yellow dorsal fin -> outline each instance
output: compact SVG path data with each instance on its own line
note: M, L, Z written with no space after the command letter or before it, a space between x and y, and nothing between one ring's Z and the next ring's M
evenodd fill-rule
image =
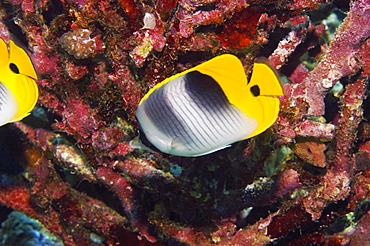
M240 108L244 105L245 98L251 96L250 88L257 85L259 89L259 95L264 96L283 96L283 90L278 76L274 69L272 69L266 62L254 63L253 72L248 84L244 68L241 62L236 56L229 54L225 54L214 58L195 67L185 71L185 73L193 71L197 71L210 76L218 83L227 97L230 103Z
M242 92L245 88L247 84L247 80L243 66L240 60L236 56L229 54L225 54L216 57L189 70L195 70L207 75L211 76L220 86L228 99L230 103L236 105L240 98Z
M247 84L247 82L243 66L239 59L235 56L230 54L223 54L201 64L177 74L174 75L166 79L155 86L142 98L141 102L147 98L154 90L160 87L164 84L178 77L193 71L198 71L203 74L210 76L218 83L231 103L235 101L240 97L241 91Z
M18 67L19 71L19 73L29 77L37 80L37 75L32 63L31 59L25 50L18 46L11 40L9 42L10 52L10 56L9 63L13 63Z

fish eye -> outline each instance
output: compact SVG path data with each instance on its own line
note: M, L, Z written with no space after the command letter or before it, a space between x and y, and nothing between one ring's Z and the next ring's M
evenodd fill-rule
M17 74L19 74L20 73L18 68L14 63L10 63L9 67L11 70L13 72Z
M250 88L251 93L255 96L259 96L260 94L260 89L258 85L255 85Z

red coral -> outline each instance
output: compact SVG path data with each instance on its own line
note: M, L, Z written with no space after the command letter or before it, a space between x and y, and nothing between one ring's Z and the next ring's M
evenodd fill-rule
M256 40L257 24L261 15L259 12L254 11L249 8L244 9L246 10L236 13L235 16L230 20L225 22L222 28L222 30L218 36L223 47L228 47L234 49L241 49L246 47L252 44Z
M119 0L118 2L128 18L129 18L130 28L136 30L140 28L140 24L144 16L144 15L140 6L137 2L136 0Z
M292 169L289 169L282 174L280 178L276 195L279 197L283 197L284 195L292 193L292 191L302 186L302 185L299 181L299 176L298 172Z
M268 227L268 234L272 238L278 238L284 236L287 232L299 227L306 226L312 223L310 215L299 207L293 207L281 215L275 216L272 220Z

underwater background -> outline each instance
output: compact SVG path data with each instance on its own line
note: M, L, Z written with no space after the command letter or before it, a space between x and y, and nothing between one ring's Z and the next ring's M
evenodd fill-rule
M370 245L370 109L369 105L370 43L370 0L233 0L2 0L0 4L0 37L7 42L12 40L29 51L38 75L39 101L31 115L21 121L0 127L0 245L90 245L168 245L172 246L197 245ZM202 157L180 157L154 152L132 149L128 144L137 134L136 110L140 100L150 88L169 77L224 53L235 54L241 61L249 77L255 57L266 57L271 65L279 72L284 88L279 116L275 124L263 133L251 139L235 143L230 147Z

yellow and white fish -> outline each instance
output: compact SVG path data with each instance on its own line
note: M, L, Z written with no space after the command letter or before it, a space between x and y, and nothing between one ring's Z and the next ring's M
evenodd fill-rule
M1 58L0 63L0 126L12 122L18 121L29 115L31 110L34 108L38 98L38 88L36 83L37 75L30 58L24 49L23 49L10 40L8 45L4 40L0 38L0 54Z
M139 136L130 142L130 146L134 148L149 149L174 155L190 157L205 155L224 148L235 142L256 136L268 128L276 121L280 107L280 102L277 96L283 96L283 90L277 74L274 70L265 63L255 63L249 84L246 78L245 72L241 62L235 55L225 54L214 58L204 63L168 78L151 89L141 100L136 113L139 127Z

